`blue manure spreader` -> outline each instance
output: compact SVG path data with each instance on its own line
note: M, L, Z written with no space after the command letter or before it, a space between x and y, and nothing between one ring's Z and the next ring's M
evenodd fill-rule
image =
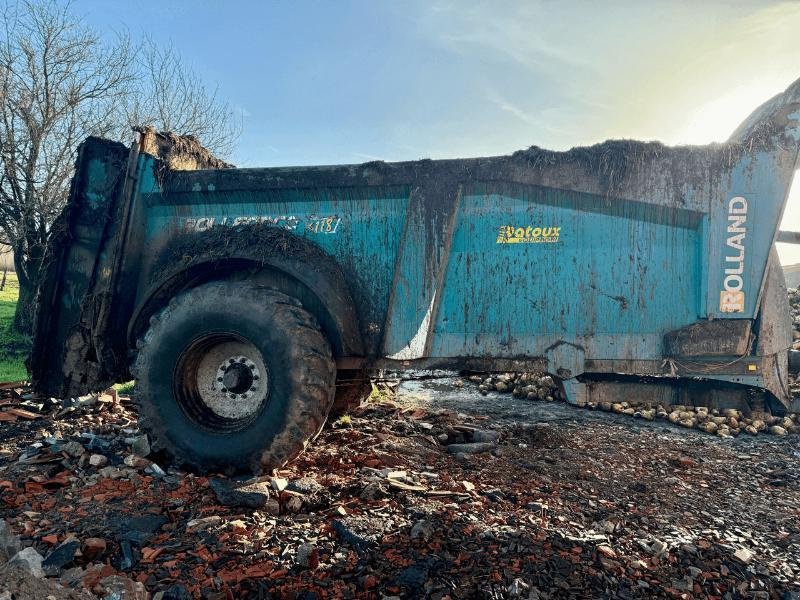
M46 280L39 292L31 373L37 392L57 397L78 396L134 377L141 421L156 448L167 450L177 461L201 470L267 470L294 458L320 430L338 394L344 402L356 398L371 371L425 369L547 372L557 379L569 403L632 399L656 403L735 406L758 401L779 411L790 408L788 357L791 343L786 287L773 244L799 236L778 230L800 149L800 81L756 110L724 144L676 147L625 140L556 153L534 147L503 157L237 170L210 155L192 139L143 129L132 147L92 137L81 145L68 204L58 220Z

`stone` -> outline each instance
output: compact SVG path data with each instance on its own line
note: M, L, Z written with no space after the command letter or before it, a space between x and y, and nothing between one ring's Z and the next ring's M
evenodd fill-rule
M656 409L648 409L640 411L640 416L644 419L649 421L653 421L655 419L656 415Z
M140 516L123 518L116 523L117 535L118 540L130 542L141 546L147 543L160 528L168 522L168 518L160 514L145 514Z
M216 496L219 503L225 506L257 509L264 507L270 497L270 492L271 486L269 482L238 482L227 479L217 478L209 479L209 484Z
M597 546L597 551L603 556L610 559L617 559L617 554L610 546L603 544Z
M286 486L286 490L300 493L306 495L310 495L325 492L326 488L312 477L303 477L292 481Z
M271 477L270 480L270 485L275 492L280 492L284 490L288 485L288 480L284 478L276 477Z
M500 432L492 430L474 430L472 437L472 442L477 443L494 443L498 441L500 437Z
M13 532L11 528L4 519L0 519L0 550L4 555L3 560L7 557L15 555L20 549L20 542L18 537Z
M375 501L381 498L386 494L386 490L377 482L370 482L365 485L360 494L359 498L368 502Z
M784 427L777 425L772 425L774 426L770 426L768 430L770 434L778 436L783 436L787 435L787 431Z
M99 468L104 467L108 462L108 458L101 454L91 454L89 458L89 464L94 467Z
M147 435L141 435L134 438L131 444L131 451L136 455L141 457L145 457L149 455L151 451L151 449Z
M72 562L76 553L80 546L80 542L74 538L61 544L52 550L42 561L41 566L44 572L48 576L52 576L57 575L61 568Z
M198 531L207 529L221 524L222 520L222 517L218 515L212 515L214 516L205 517L191 520L186 524L187 530L193 530Z
M431 539L435 531L435 529L432 523L426 520L420 520L413 525L410 531L410 535L411 539L421 539L424 541Z
M657 539L654 539L650 546L650 550L655 556L659 556L663 554L667 549L667 544Z
M105 539L96 537L91 537L84 540L81 547L81 551L84 556L90 560L92 560L104 554L107 548L107 543Z
M112 479L118 479L126 475L122 470L117 467L113 466L107 466L99 469L98 474L102 477Z
M81 567L72 567L74 568L63 570L59 577L59 582L66 587L75 587L81 580L84 574L84 569Z
M526 591L530 586L526 582L516 577L506 589L508 595L513 598L518 598L523 596L523 595L527 596Z
M143 583L131 579L122 575L112 575L101 579L98 585L101 587L104 593L103 600L149 600L149 595Z
M465 480L466 481L461 481L461 483L465 490L469 492L475 490L475 486L474 484L470 482Z
M319 565L318 551L315 545L310 543L303 543L298 546L296 556L296 561L299 566L314 569Z
M136 469L143 469L147 467L150 463L144 458L135 454L131 454L124 457L123 463L127 466Z
M192 600L192 596L188 589L181 584L173 584L163 592L162 600Z
M11 557L7 564L10 566L17 566L28 572L34 576L40 578L46 576L42 567L43 558L33 547L28 547L21 550Z
M479 442L475 443L451 444L446 447L449 454L477 454L491 451L496 446L492 443L484 442Z
M74 441L70 441L63 446L62 449L65 453L74 458L78 458L86 451L84 447L80 442Z
M747 564L752 560L753 556L752 552L744 548L740 548L735 552L733 556L742 563Z
M157 463L152 462L146 467L145 472L149 473L160 479L165 477L166 473Z
M294 513L298 513L302 510L303 504L303 500L300 496L294 495L290 495L285 502L285 506L287 510Z
M273 498L269 498L266 502L261 508L265 513L272 516L276 516L280 514L280 504L277 499Z

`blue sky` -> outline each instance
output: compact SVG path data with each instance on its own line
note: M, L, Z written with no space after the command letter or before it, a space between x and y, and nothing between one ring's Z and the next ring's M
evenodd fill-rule
M659 139L668 143L702 143L724 139L753 108L800 76L800 3L763 1L478 2L463 0L242 2L201 0L75 0L72 8L100 31L127 29L136 36L147 32L156 42L171 44L243 117L243 133L231 161L240 166L321 164L505 154L534 144L558 150L611 138ZM796 208L796 228L800 229L800 207ZM800 194L796 194L791 206L800 206Z

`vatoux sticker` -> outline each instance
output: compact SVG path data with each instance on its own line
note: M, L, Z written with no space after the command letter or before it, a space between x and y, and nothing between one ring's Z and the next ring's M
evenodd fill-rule
M496 243L501 244L532 243L555 243L559 242L560 232L560 227L535 227L531 226L523 227L516 227L512 225L508 225L499 227Z

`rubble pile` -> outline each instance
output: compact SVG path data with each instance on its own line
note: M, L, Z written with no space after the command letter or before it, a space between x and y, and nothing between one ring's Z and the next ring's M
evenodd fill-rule
M800 351L800 288L790 288L788 291L790 310L790 316L792 320L793 330L792 328L793 348Z
M563 405L519 401L526 406L561 410L570 417L551 422L493 420L477 412L488 405L467 398L457 411L416 406L412 397L376 398L327 426L309 450L287 468L253 479L193 475L170 465L152 452L137 428L135 410L126 397L87 399L66 410L43 403L40 411L21 387L1 400L4 423L0 424L0 515L5 521L7 552L32 583L49 587L29 597L165 600L249 598L446 598L669 597L783 598L800 591L800 525L795 517L800 500L800 464L791 438L742 436L729 442L643 420L622 423L597 412L572 410ZM0 585L8 581L7 567L0 567Z
M485 395L491 391L497 391L503 393L511 393L516 397L525 398L529 400L552 401L565 399L553 377L544 373L500 373L498 374L474 374L467 377L470 382L477 384L480 392Z
M686 428L693 428L722 437L733 437L743 433L754 435L765 432L774 435L800 434L800 414L792 413L782 416L776 416L764 411L753 411L747 414L735 409L719 409L700 406L670 405L655 405L625 401L617 403L605 402L599 403L587 402L585 408L602 410L648 420L663 419ZM467 375L469 381L478 385L478 390L484 395L492 391L512 394L516 397L539 401L563 401L564 396L551 376L541 373L499 373L501 374Z
M788 291L790 310L790 317L792 321L792 349L797 352L800 352L800 288L790 288ZM800 398L800 372L796 372L800 367L797 363L799 360L796 353L793 357L790 357L790 366L789 383L791 392L794 397Z

